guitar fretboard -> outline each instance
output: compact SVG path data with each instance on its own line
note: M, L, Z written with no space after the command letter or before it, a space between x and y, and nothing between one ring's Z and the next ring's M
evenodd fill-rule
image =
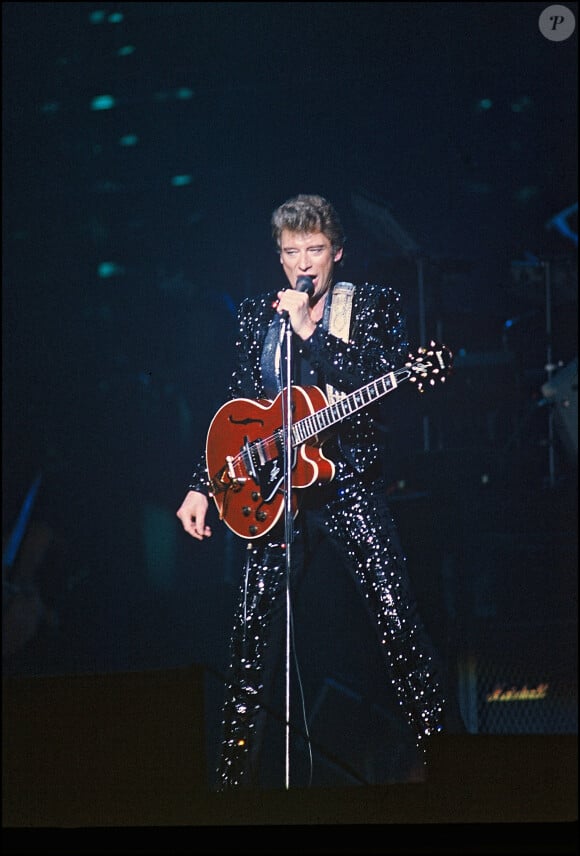
M334 403L296 422L292 427L292 440L293 446L299 445L355 412L368 406L396 388L401 381L409 378L411 374L410 369L404 368L386 375L371 382L365 386L341 398Z

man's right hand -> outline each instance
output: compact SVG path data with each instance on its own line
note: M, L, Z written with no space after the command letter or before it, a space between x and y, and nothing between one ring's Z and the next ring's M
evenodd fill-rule
M205 524L206 515L209 503L207 497L201 492L190 490L186 495L181 505L175 514L180 520L185 531L193 537L199 540L212 535L211 528Z

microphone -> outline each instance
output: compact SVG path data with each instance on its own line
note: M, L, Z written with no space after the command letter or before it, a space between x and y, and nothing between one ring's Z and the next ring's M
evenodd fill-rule
M295 291L307 293L309 296L313 296L314 290L313 277L305 275L298 277Z
M310 297L314 292L313 277L305 275L298 277L295 290L300 292L307 293ZM289 318L289 313L285 310L279 314L282 320L287 321Z

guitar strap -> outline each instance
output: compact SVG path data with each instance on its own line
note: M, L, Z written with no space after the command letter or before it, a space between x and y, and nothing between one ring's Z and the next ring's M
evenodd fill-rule
M330 301L326 303L323 319L323 327L338 338L347 342L349 337L351 322L352 303L355 289L354 284L346 282L338 282L333 287ZM346 393L337 390L329 384L326 384L326 395L330 405L346 395Z

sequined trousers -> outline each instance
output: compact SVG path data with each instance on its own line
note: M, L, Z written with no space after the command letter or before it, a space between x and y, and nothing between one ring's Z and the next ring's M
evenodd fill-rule
M386 666L386 680L390 680L415 737L420 756L424 756L425 737L443 729L444 690L441 682L438 656L419 616L398 534L388 504L384 480L380 477L369 484L350 473L339 473L333 482L330 497L321 492L318 502L315 488L310 489L308 506L301 508L294 525L294 538L291 546L290 593L307 569L322 538L330 538L355 579L376 629ZM248 545L233 628L222 723L223 737L218 773L218 790L243 787L256 787L258 757L265 716L264 701L275 669L280 667L280 646L271 646L278 662L273 664L270 648L272 619L286 608L287 572L285 546L280 541L264 540ZM327 602L332 609L332 596Z

